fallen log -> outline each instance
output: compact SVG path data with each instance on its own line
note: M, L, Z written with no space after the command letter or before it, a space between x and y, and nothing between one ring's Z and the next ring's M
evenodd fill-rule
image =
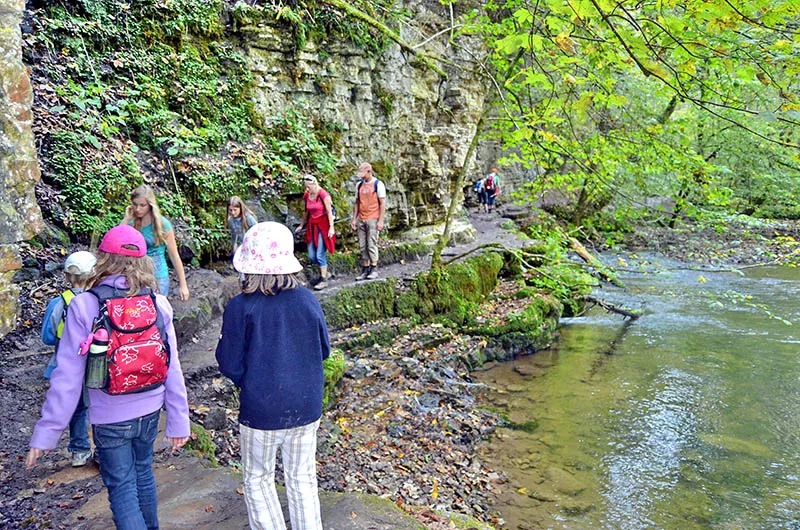
M602 280L612 284L618 287L625 288L625 284L617 278L613 272L599 260L594 256L574 237L568 237L572 248L587 264L596 269L596 272Z
M584 300L590 303L596 305L609 312L619 314L631 319L638 319L641 315L641 311L631 309L618 306L592 296L585 296Z

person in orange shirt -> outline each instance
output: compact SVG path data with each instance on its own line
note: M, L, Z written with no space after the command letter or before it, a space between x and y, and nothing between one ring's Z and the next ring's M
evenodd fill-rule
M384 184L373 176L373 167L367 162L360 164L357 174L360 180L356 188L355 200L351 228L357 232L362 261L362 272L355 280L376 279L377 275L376 269L378 262L378 234L384 227L384 221L386 206L386 192Z

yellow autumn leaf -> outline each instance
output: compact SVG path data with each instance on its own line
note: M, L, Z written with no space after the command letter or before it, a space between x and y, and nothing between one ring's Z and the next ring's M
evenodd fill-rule
M438 479L434 479L433 488L431 494L431 498L434 499L434 500L438 498L439 494Z
M706 278L704 276L700 275L697 280L698 282L703 284L707 282Z
M527 495L528 493L528 491L526 487L522 487L518 489L517 492L523 495Z
M575 52L575 42L571 38L569 33L564 32L560 32L554 39L554 41L559 48L566 52L573 53Z

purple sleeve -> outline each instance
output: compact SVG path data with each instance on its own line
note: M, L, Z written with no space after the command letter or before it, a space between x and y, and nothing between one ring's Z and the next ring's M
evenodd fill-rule
M36 423L29 447L45 450L50 450L55 448L63 431L70 421L82 392L86 360L85 356L78 355L79 344L91 333L92 321L98 310L97 299L90 294L81 294L71 302L64 328L57 352L57 366L51 375L50 384L42 409L41 419Z
M186 388L179 358L176 336L173 321L173 310L167 299L161 295L157 295L158 307L164 317L167 336L171 354L165 387L165 404L167 416L165 436L177 438L190 436L190 422Z

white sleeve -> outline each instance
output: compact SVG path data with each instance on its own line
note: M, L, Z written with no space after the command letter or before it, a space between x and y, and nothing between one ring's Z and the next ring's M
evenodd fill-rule
M386 191L385 186L383 182L379 180L378 183L377 190L377 194L379 199L385 199L386 197Z

